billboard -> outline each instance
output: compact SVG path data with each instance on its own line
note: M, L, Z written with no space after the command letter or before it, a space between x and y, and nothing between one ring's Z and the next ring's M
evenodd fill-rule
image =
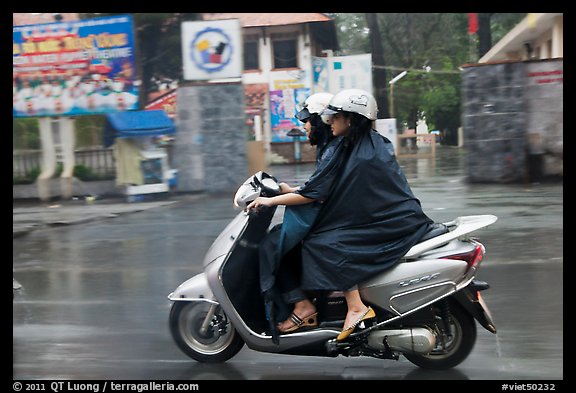
M69 116L87 114L99 114L118 111L138 109L138 88L135 82L137 78L136 71L132 16L126 15L71 21L13 27L13 117L50 116Z
M312 57L313 69L313 92L336 92L343 89L356 88L372 92L372 65L371 54L361 54L356 55L325 57Z
M164 110L169 117L173 119L176 117L176 98L177 90L173 89L159 96L147 104L145 107L146 110Z
M240 22L237 18L227 20L182 22L182 47L184 80L204 80L222 78L238 78L242 76L243 64L242 43Z
M271 142L292 142L294 138L286 134L293 128L302 128L303 124L295 118L297 112L311 92L308 74L305 70L291 70L289 71L274 71L270 72L269 90L270 108Z
M286 88L288 89L270 91L270 107L271 129L272 133L271 138L271 142L293 142L293 137L287 135L292 128L303 128L303 124L295 118L298 108L302 106L305 100L310 94L310 88Z

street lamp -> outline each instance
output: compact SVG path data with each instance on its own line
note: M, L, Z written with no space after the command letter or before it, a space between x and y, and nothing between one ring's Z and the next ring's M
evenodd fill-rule
M394 119L394 97L393 92L395 83L407 75L407 69L399 74L389 81L390 89L390 117Z

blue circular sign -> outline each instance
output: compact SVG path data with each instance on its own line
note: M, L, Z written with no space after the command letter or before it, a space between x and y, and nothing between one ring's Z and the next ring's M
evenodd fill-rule
M195 36L191 44L191 60L201 69L207 72L216 72L221 70L230 63L232 56L233 49L231 39L223 30L218 28L209 27L198 32Z

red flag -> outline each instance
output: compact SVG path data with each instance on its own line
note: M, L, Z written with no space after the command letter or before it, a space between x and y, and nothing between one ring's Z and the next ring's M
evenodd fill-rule
M476 13L468 13L468 18L469 26L468 30L469 34L474 34L477 32L478 28L478 14Z

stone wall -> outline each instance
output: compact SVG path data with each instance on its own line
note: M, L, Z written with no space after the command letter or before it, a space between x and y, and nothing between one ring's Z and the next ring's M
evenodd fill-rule
M514 62L469 66L464 69L462 90L463 112L464 146L466 150L466 169L467 177L470 182L494 182L498 183L538 181L551 176L562 175L563 85L562 76L563 64L562 60L548 60L544 61Z
M526 89L527 113L527 135L532 177L537 181L541 178L558 177L563 177L563 61L549 61L545 62L527 63L527 85Z
M241 83L221 83L180 86L178 90L177 101L177 117L176 121L177 131L173 160L174 168L178 169L178 191L187 192L203 191L212 192L224 191L229 192L235 190L248 176L248 165L246 153L246 143L247 139L244 109L244 91Z

